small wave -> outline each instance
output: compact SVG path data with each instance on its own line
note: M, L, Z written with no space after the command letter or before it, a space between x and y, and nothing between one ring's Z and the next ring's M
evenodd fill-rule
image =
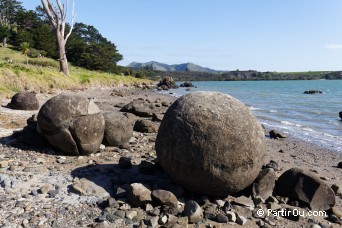
M289 122L287 121L280 121L282 124L290 126L303 127L303 125L298 124Z

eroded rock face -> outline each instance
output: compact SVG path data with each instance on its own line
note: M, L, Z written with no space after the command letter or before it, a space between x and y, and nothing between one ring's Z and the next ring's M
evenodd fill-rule
M100 145L103 139L105 126L104 118L102 113L94 103L88 99L77 96L65 95L59 95L50 99L43 105L38 114L37 121L37 131L47 139L51 145L62 150L67 154L72 155L87 155L98 151Z
M14 109L21 110L38 110L39 108L39 103L36 97L33 93L29 92L19 92L13 96L10 103L9 102L9 107Z
M278 179L276 186L276 191L278 195L296 199L298 199L309 204L312 210L321 211L330 209L331 207L335 205L335 195L333 190L325 183L317 177L310 173L301 169L293 168L283 173Z
M118 146L126 144L132 136L133 134L133 129L132 124L128 117L122 113L118 112L109 112L104 114L105 122L104 142L106 145L113 146Z
M197 92L180 97L168 110L164 117L159 130L156 142L156 148L158 160L161 166L173 180L187 189L200 194L211 195L224 196L235 193L245 188L251 184L259 173L265 154L265 145L263 129L257 120L246 106L234 98L223 93L211 92Z

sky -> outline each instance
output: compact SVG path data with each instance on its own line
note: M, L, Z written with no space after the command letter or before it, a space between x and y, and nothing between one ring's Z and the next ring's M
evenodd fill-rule
M332 70L342 70L342 0L190 0L75 0L76 21L95 26L101 34L115 44L124 58L119 64L124 66L134 61L139 62L157 61L168 64L177 64L189 62L219 70L250 70L286 72ZM21 0L25 9L32 9L41 4L41 0Z

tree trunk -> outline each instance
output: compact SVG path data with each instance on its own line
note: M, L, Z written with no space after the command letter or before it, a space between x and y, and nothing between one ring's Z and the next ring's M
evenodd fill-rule
M60 68L60 72L61 72L67 76L69 76L69 71L67 57L66 58L65 44L64 39L63 39L60 37L58 37L58 44L59 56Z
M7 47L7 37L4 37L3 40L3 46L2 44L3 48L5 48Z

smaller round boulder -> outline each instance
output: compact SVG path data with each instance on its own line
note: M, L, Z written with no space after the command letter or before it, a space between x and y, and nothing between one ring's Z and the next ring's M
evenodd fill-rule
M14 109L21 110L38 110L39 108L39 103L35 95L36 94L34 94L30 92L19 92L13 96L9 105L9 107Z
M127 116L123 113L119 112L108 112L104 114L105 122L104 140L104 144L110 146L118 146L123 145L128 143L133 134L133 127L131 122Z

